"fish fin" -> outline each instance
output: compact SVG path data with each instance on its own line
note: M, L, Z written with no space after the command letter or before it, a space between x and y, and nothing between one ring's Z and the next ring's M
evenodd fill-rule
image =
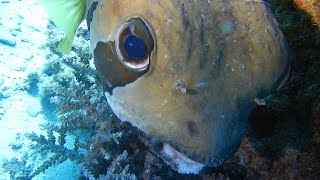
M288 81L290 76L290 66L284 78L281 80L276 89L276 91L280 91L285 85Z
M57 50L63 53L69 53L71 50L72 44L76 30L85 17L86 4L85 0L38 0L37 2L43 6L51 19L52 19L56 26L62 30L65 34L66 35L64 39L60 42L57 48Z
M265 106L266 104L265 100L263 99L262 99L255 97L253 100L256 105L261 106Z

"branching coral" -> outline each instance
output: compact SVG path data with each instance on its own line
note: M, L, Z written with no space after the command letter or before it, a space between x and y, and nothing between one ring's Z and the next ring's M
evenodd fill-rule
M128 154L125 150L123 153L119 155L112 161L110 165L107 169L107 173L103 175L100 175L98 179L116 179L119 177L121 177L123 179L133 180L137 179L135 175L134 174L128 173L129 167L129 165L127 165L123 168L119 169L119 165L120 163L125 161L126 158L127 160ZM82 170L85 177L91 180L95 180L96 179L93 174L92 174L83 166L82 165Z
M28 144L29 148L29 151L22 150L22 144L17 148L12 147L14 151L22 153L22 157L18 158L14 158L10 160L6 160L3 166L10 175L11 179L30 179L34 177L43 172L50 167L60 164L68 158L75 160L75 159L80 157L76 152L78 150L70 150L64 147L65 141L63 136L56 138L51 131L47 131L47 138L43 135L38 135L34 133L30 133L24 134L24 138L30 142L32 142ZM39 164L35 164L32 162L42 162ZM56 143L57 140L60 143Z
M61 136L57 139L59 143L57 145L56 143L56 139L52 132L48 130L48 133L47 131L48 137L46 138L42 135L39 136L33 133L29 134L26 135L27 138L33 142L32 145L31 149L35 150L34 154L41 155L42 157L46 157L44 161L37 167L33 167L34 171L27 177L32 178L48 169L49 167L57 165L63 162L69 158L72 160L76 161L76 160L81 158L81 155L77 153L78 149L77 146L74 150L70 150L64 146L65 144L65 140L63 135ZM52 153L52 154L48 156L48 153Z
M27 85L25 86L25 90L30 94L33 96L37 96L38 94L39 89L37 84L39 83L39 74L37 72L33 72L29 74L27 80Z
M54 91L56 95L51 97L50 100L51 103L57 104L57 108L55 112L58 114L59 120L59 129L65 133L69 133L76 130L85 130L96 129L95 127L98 120L107 120L110 115L110 110L108 113L108 106L105 99L101 88L97 88L96 85L92 85L89 89L86 89L84 83L80 82L71 81L70 87L59 86L59 84Z

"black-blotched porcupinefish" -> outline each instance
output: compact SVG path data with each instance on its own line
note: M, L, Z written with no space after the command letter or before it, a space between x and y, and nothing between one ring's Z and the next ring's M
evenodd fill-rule
M262 98L277 88L285 78L289 68L287 45L275 19L264 1L260 0L38 0L45 6L56 25L66 32L66 37L59 45L58 50L65 52L70 51L73 38L75 31L82 20L86 18L90 36L90 41L96 69L105 87L105 95L113 111L120 120L129 122L145 133L149 140L150 148L154 152L173 168L181 173L197 173L205 166L218 166L233 155L237 149L243 136L249 113L255 106L253 99Z

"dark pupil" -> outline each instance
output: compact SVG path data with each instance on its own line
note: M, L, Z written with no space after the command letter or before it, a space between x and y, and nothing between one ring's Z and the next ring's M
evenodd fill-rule
M124 45L124 49L127 55L132 58L142 58L146 56L147 52L147 47L143 40L140 39L134 35L129 35L125 40Z

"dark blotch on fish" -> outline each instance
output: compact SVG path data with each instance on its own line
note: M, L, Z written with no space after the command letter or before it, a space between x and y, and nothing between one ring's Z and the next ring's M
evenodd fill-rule
M94 2L91 6L89 10L88 9L88 14L86 18L87 22L87 26L89 31L90 31L90 27L92 20L94 11L95 11L98 4L98 2Z
M191 121L188 121L187 124L188 131L191 136L193 136L199 133L198 129L195 123Z

